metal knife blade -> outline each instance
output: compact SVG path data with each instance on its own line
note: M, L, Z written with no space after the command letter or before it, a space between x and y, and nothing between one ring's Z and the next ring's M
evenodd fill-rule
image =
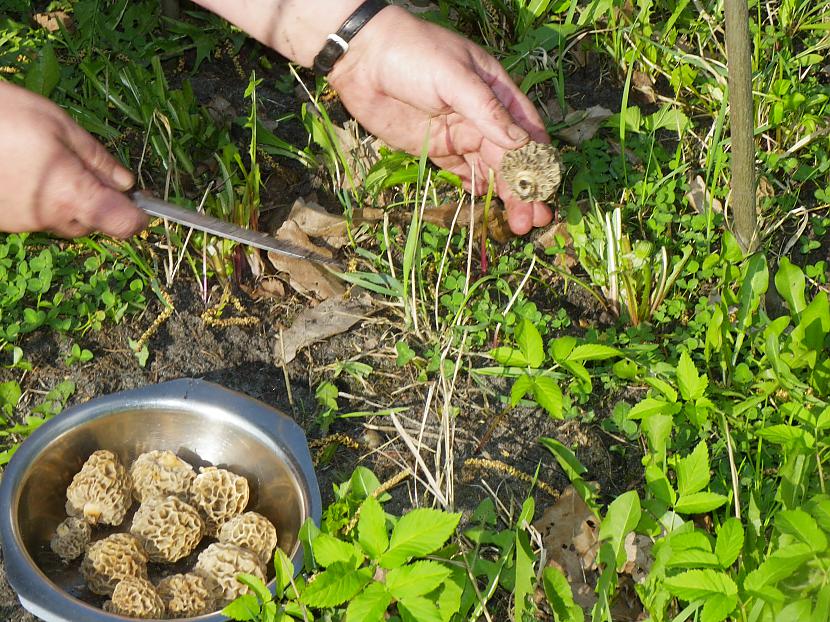
M138 207L149 215L165 218L198 230L247 245L299 259L340 267L337 261L301 247L295 244L277 239L264 233L244 228L229 222L176 205L136 191L131 197Z

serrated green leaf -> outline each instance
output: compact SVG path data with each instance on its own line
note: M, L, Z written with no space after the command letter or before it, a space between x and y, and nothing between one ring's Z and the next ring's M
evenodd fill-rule
M253 594L263 603L268 602L272 600L272 596L269 590L263 581L257 576L245 573L242 573L237 576L237 580L244 585L248 586Z
M775 593L769 589L774 586L781 580L791 575L802 565L814 556L812 549L807 545L802 543L794 543L786 547L775 551L754 570L749 573L744 580L744 589L764 600L777 597Z
M682 458L677 461L676 470L678 484L677 489L678 494L682 497L701 491L708 485L710 480L708 447L705 442L701 441L689 455Z
M792 316L798 316L807 305L805 297L805 288L806 280L803 272L800 267L793 265L786 256L782 256L779 260L778 270L774 280L776 288L778 292L786 302Z
M541 367L544 360L544 348L541 336L534 324L527 319L523 319L519 324L515 331L516 341L518 346L529 366L535 369Z
M554 613L554 622L584 622L585 618L583 611L574 601L572 589L562 571L555 567L549 566L544 569L542 578L545 596Z
M642 400L633 406L627 414L627 418L631 420L643 419L656 414L663 414L672 415L679 410L679 405L653 398L646 397Z
M556 419L561 419L563 416L563 403L562 392L556 380L548 376L535 376L533 379L532 389L534 398L539 405L543 407L550 416Z
M294 566L292 561L280 547L277 546L273 562L275 570L275 585L276 599L281 600L283 596L285 589L289 586L294 575Z
M380 564L385 568L394 568L400 566L413 557L421 557L429 554L436 550L446 542L454 532L461 517L460 513L451 514L429 508L419 508L411 511L401 517L393 530L388 549L380 558Z
M737 594L713 594L706 598L701 613L700 622L720 622L726 619L734 611L738 601Z
M756 435L778 445L798 445L811 450L815 444L815 437L809 432L799 427L785 424L777 424L757 430Z
M505 367L528 367L529 363L526 357L520 350L505 346L501 346L490 351L490 355L501 365Z
M352 543L343 541L325 533L321 533L313 540L313 548L315 559L321 566L326 567L339 562L348 563L355 567L363 560L363 556Z
M818 495L808 500L805 506L809 513L814 517L821 528L826 532L830 532L830 497L823 495Z
M463 588L458 584L453 577L445 582L436 602L443 622L449 622L454 615L459 612L462 603L462 599L464 592Z
M575 347L567 357L568 360L573 361L605 360L623 354L616 348L600 344L583 344Z
M372 568L362 568L355 570L352 565L342 562L336 562L330 566L308 583L300 598L301 602L306 605L318 608L335 607L340 605L356 596L372 578L373 572Z
M421 560L390 570L387 574L385 583L388 591L395 599L402 600L410 597L425 595L438 587L450 574L450 569L435 561Z
M404 622L443 622L440 612L435 604L426 598L420 596L407 599L398 603L398 608Z
M222 611L223 615L239 622L246 622L259 620L260 606L258 599L253 593L246 593L237 598L225 607Z
M30 65L26 74L25 81L26 88L45 97L49 97L60 80L60 65L51 44L45 43L37 53L37 57Z
M743 547L744 541L744 533L743 526L740 520L736 518L731 518L722 524L717 534L717 538L715 546L715 553L719 561L721 566L725 569L729 567L735 562Z
M789 534L793 536L811 548L816 553L821 553L826 549L828 544L826 535L819 527L815 519L809 514L803 510L799 509L782 510L777 513L775 517L775 525L781 532Z
M698 374L697 370L688 353L684 351L681 355L678 363L676 373L678 386L680 393L684 400L689 401L695 401L703 396L708 385L708 376Z
M533 380L529 375L523 374L516 379L511 389L511 401L510 399L511 406L516 406L525 396L531 389L533 385Z
M550 347L553 359L557 361L565 360L577 344L576 338L572 336L567 335L565 336L556 338L551 342Z
M372 559L378 559L388 546L388 539L385 514L379 502L371 496L366 498L360 508L360 514L357 527L359 543Z
M672 594L685 601L691 602L717 594L736 597L738 589L733 580L725 573L708 569L694 569L666 578L663 583L664 587Z
M384 622L386 612L392 600L392 596L388 592L383 584L376 582L372 582L360 593L350 601L346 611L346 622Z
M619 496L609 505L605 516L600 524L599 539L609 541L613 549L618 569L628 560L624 545L625 536L635 528L640 521L641 513L640 499L636 491L629 491Z
M673 403L676 402L678 397L677 392L671 384L659 378L651 376L653 377L644 377L643 381L650 386L662 394L668 401Z
M676 513L683 514L697 514L709 512L727 503L729 499L722 495L711 492L698 492L692 494L680 497L674 508Z
M672 547L673 552L671 557L666 563L667 568L720 568L720 564L719 560L715 554L711 552L699 549L688 549L676 550Z

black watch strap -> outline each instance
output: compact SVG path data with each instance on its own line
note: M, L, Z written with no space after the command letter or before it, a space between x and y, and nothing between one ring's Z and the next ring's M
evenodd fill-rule
M329 35L324 46L314 59L314 71L321 75L326 75L331 71L335 64L348 49L350 40L378 13L389 4L384 0L366 0L347 18L337 32Z

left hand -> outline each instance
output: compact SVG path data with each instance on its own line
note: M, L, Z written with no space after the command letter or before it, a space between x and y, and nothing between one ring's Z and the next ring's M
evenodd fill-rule
M347 53L340 59L329 76L330 82L351 114L368 130L391 146L416 155L420 154L428 132L429 156L437 166L457 174L470 190L474 169L477 195L486 192L490 169L496 171L496 188L505 205L510 229L520 236L532 228L547 225L552 219L551 209L543 202L523 202L513 195L498 172L503 154L532 140L544 143L550 142L539 114L498 62L477 45L455 33L415 17L399 7L391 6L381 11L354 38Z

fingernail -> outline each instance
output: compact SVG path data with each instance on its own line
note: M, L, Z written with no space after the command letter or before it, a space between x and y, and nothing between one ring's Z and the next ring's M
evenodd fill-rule
M113 175L113 182L121 189L125 190L129 188L133 185L134 181L133 175L128 170L119 167L114 170Z
M518 126L513 125L508 128L508 134L510 138L517 142L522 142L528 140L529 136L527 132Z

